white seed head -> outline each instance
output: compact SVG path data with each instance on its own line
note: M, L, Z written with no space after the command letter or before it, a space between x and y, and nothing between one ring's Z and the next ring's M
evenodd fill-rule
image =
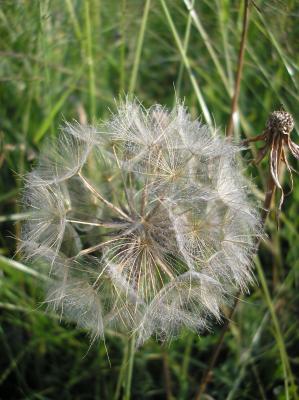
M20 249L29 258L44 259L49 266L52 282L48 289L47 302L56 310L90 331L94 338L103 336L106 326L136 333L139 346L151 335L164 339L177 335L184 326L199 332L209 327L211 319L220 320L222 307L238 289L246 290L252 279L251 261L257 237L260 233L260 223L257 210L249 199L246 179L242 174L237 158L239 149L197 121L192 120L185 107L179 102L171 112L159 105L146 109L136 101L125 100L108 122L102 124L99 129L67 124L59 137L45 148L35 170L28 175L24 195L24 203L30 214L24 226Z

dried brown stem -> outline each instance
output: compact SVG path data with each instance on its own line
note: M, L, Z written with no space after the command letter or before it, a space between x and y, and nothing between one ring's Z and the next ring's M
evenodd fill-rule
M237 108L240 90L244 62L245 46L246 42L249 23L249 0L244 0L244 11L243 24L242 33L239 52L238 59L237 73L236 75L234 91L231 106L231 111L228 124L226 135L229 137L233 135L234 122L234 118Z
M229 138L233 135L234 117L237 107L240 90L241 81L244 62L245 45L246 41L249 23L249 0L244 0L244 7L243 26L238 59L238 64L234 92L231 105L231 111L229 119L228 126L226 134ZM240 293L239 291L236 297L233 307L231 309L223 326L217 343L214 349L200 383L199 389L196 395L196 400L200 400L205 391L207 385L209 381L211 373L216 363L222 347L225 335L229 327L230 321L234 314L238 304ZM259 135L257 140L258 140L264 135Z
M211 356L206 370L204 373L200 383L199 389L196 396L196 400L200 400L206 389L208 383L211 377L211 373L218 359L224 340L225 335L229 327L230 322L236 310L238 304L238 300L241 293L239 292L236 296L236 300L231 310L221 331L220 336ZM263 208L261 215L262 224L265 225L268 215L270 211L272 201L275 194L276 189L277 185L272 175L271 170L271 164L270 164L266 190ZM278 147L277 162L277 175L279 175L280 166L283 160L282 155L282 148L281 146ZM260 237L256 244L256 249L257 251L260 244Z
M282 187L280 185L278 180L281 164L283 160L283 156L284 152L283 150L283 146L280 141L277 147L276 162L276 173L275 175L276 179L274 179L273 172L273 168L271 164L271 159L270 162L270 168L265 197L263 208L261 215L262 223L265 224L268 215L271 207L272 200L275 194L277 186L282 192L278 210L282 209L281 208L284 196Z
M208 383L211 377L211 373L218 359L224 340L225 335L229 327L232 318L236 310L237 306L239 302L240 292L238 292L233 306L223 326L217 343L213 351L208 364L206 371L205 371L200 383L199 389L196 396L196 400L200 400L205 392ZM270 172L269 175L263 208L262 215L261 214L262 223L265 224L268 215L270 210L271 203L275 193L276 187L275 183ZM259 239L256 246L258 250L260 243L260 239Z

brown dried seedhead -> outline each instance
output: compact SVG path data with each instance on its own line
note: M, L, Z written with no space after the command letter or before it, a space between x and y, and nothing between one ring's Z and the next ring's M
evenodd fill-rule
M258 164L266 155L269 150L270 166L270 170L271 176L275 185L281 192L281 198L279 204L279 210L281 209L284 199L284 192L279 180L279 169L281 161L284 162L290 174L291 184L291 192L293 189L293 182L292 171L293 169L290 165L287 159L286 149L288 148L294 157L299 160L299 146L291 140L290 135L294 127L294 120L291 114L282 110L271 112L268 119L263 133L253 138L248 139L243 143L247 144L251 142L261 141L261 140L265 141L265 145L259 150L255 163Z
M294 120L291 114L287 112L283 111L275 111L270 114L266 124L266 128L274 134L277 132L279 133L279 132L283 134L288 135L290 134L294 127Z

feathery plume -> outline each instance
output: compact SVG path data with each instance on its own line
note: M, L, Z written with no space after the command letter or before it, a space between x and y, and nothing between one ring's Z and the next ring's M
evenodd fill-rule
M260 227L258 212L249 199L247 184L237 159L239 149L196 120L192 120L185 107L179 103L170 112L160 105L146 109L136 101L125 100L119 104L116 114L98 128L67 124L58 138L42 153L36 169L28 175L24 193L24 205L31 212L24 226L20 249L29 258L46 259L53 282L48 287L47 303L56 310L90 331L93 337L103 337L105 328L110 327L136 333L139 346L151 335L164 339L177 335L184 326L199 332L208 327L211 319L221 319L221 308L238 289L246 290L252 279L251 261Z

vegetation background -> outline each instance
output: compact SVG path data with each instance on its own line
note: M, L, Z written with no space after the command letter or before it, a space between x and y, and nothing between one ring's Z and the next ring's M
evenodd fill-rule
M158 102L172 107L175 95L184 98L193 115L215 125L224 132L229 118L241 36L244 1L233 0L0 0L0 7L0 166L1 170L0 181L0 395L0 399L65 399L117 399L123 397L123 378L127 365L127 338L113 332L107 332L106 343L98 342L91 347L86 333L44 311L42 278L32 266L25 266L15 253L22 217L22 210L19 203L23 174L33 165L45 136L56 135L63 119L95 122L108 116L118 94L133 92L146 106ZM267 223L268 238L263 242L256 260L256 284L248 295L243 296L225 335L220 355L210 375L204 399L296 399L299 367L298 337L299 281L299 179L295 176L295 189L285 202L278 231L272 213ZM294 141L298 143L299 31L299 4L297 0L250 1L250 19L239 102L239 112L234 131L236 140L257 135L263 130L269 113L282 106L296 118L296 128L292 135ZM222 326L215 326L214 332L201 337L185 331L180 339L164 344L149 340L135 355L131 399L195 399L201 379L221 334ZM267 159L257 168L248 163L258 148L254 145L251 152L244 152L245 163L249 164L248 171L257 185L256 196L262 200L267 176ZM288 175L283 173L285 191L290 187ZM108 350L111 366L108 359L105 344Z

